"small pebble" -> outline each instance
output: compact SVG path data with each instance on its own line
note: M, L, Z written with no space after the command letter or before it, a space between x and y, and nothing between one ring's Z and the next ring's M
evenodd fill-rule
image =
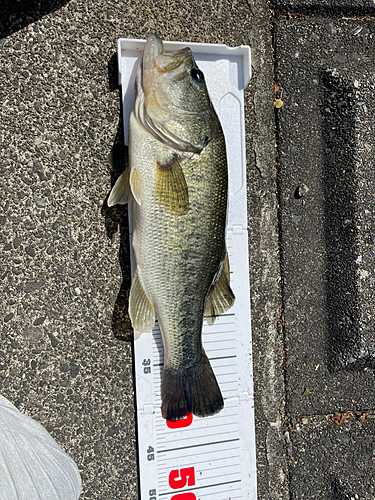
M56 402L59 404L65 403L64 402L64 395L60 393L57 394Z
M339 109L343 108L347 108L348 106L347 102L344 100L337 103L337 108Z
M302 184L298 186L295 193L296 198L301 198L305 196L308 192L309 191L308 187L304 184Z
M15 237L13 241L13 245L14 249L17 249L20 245L22 241L22 238L20 237Z
M35 291L39 289L44 286L44 282L27 282L25 286L24 291L26 293L30 293Z
M71 361L69 368L70 374L72 378L76 378L80 370L80 368L76 363L72 362Z
M4 322L8 322L9 321L14 317L14 313L11 313L7 314L4 318Z
M33 198L35 203L38 208L44 208L45 206L45 202L44 198L36 196L34 193Z
M69 371L69 365L66 363L61 363L60 366L60 370L65 373L68 373Z
M76 287L74 291L77 296L81 295L81 291L79 287Z
M338 437L338 438L342 443L347 445L348 443L349 445L350 440L348 435L346 434L340 434Z
M335 25L332 23L328 23L330 24L325 25L325 28L329 35L335 36L337 32Z
M43 336L43 331L41 328L33 327L25 327L24 330L24 334L27 339L32 342L38 342Z
M31 246L27 246L25 249L25 251L29 256L34 257L35 255L35 251L33 247Z
M34 321L33 325L36 326L43 324L46 318L44 317L40 317L38 318Z
M58 345L59 341L57 339L52 333L48 333L48 336L51 342L52 347L54 348Z
M36 225L28 219L27 218L24 222L24 227L28 230L32 230L36 228Z

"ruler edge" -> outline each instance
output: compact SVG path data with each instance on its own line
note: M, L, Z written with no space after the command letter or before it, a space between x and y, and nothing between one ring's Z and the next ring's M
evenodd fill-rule
M247 469L253 476L253 489L249 494L248 498L254 499L257 495L256 439L255 432L254 397L253 357L252 352L252 335L250 293L249 269L248 233L246 224L243 230L243 234L246 244L247 270L247 290L246 299L248 303L249 338L250 358L248 371L251 379L251 393L247 401L239 401L239 421L241 441L241 450L248 449L252 458L251 462L253 466L251 470ZM243 156L244 170L246 175L246 138L244 112L244 102L243 93L252 76L251 67L251 50L250 46L229 47L223 44L215 44L163 41L165 48L169 50L179 47L189 46L195 54L214 55L220 56L224 59L228 56L240 56L242 61L242 72L243 80L239 85L238 90L241 94L240 116L242 129L241 143ZM123 56L122 52L127 50L138 51L140 56L147 40L119 38L117 42L118 72L118 82L121 87L121 99L124 104L124 91L122 83L122 60ZM146 414L136 403L137 423L137 432L139 475L139 497L143 498L141 483L141 479L149 468L146 458L141 455L139 436L139 431L146 416L153 422L154 413ZM241 416L241 408L245 404L250 406L246 420L250 429L250 439L243 438L247 433L241 432L241 428L245 426L244 420ZM247 185L245 174L244 184L241 190L244 195L244 210L247 220ZM135 389L137 386L137 371L135 365L134 369L135 379ZM151 468L157 471L157 459ZM127 143L126 131L124 126L124 142ZM134 344L134 359L136 356L136 348ZM156 442L156 434L153 428L154 439ZM227 236L230 230L227 226L226 232ZM129 210L129 219L131 216L131 210ZM170 495L175 494L171 490Z

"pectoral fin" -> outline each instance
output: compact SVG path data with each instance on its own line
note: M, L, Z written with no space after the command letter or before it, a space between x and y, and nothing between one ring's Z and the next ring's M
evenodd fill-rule
M219 278L209 294L206 300L205 310L206 320L209 325L214 324L217 315L224 313L226 311L234 304L235 298L230 286L230 274L228 254L226 254L221 273Z
M186 210L189 202L188 193L188 189L183 171L178 158L175 154L169 161L163 163L161 162L157 162L156 169L156 199L167 209L174 212L182 212Z
M130 188L134 198L138 204L139 205L141 205L142 193L142 189L138 172L136 168L132 167L130 172L130 176L129 180Z
M154 308L148 299L139 280L138 271L136 268L132 282L129 299L129 313L133 328L137 332L137 336L145 332L151 332L154 324Z
M112 189L108 199L107 203L109 207L113 206L117 204L125 204L129 202L131 193L130 194L129 181L129 169L127 168L120 176L117 180Z

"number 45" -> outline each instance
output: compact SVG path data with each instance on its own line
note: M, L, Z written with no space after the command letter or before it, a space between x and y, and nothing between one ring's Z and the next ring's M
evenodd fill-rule
M147 450L147 460L150 461L154 460L154 448L150 446L149 446Z

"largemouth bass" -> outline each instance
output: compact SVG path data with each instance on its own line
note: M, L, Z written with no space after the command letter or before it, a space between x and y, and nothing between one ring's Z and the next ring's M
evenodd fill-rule
M164 348L164 365L161 389L163 417L171 421L181 419L191 413L203 417L219 412L224 406L221 392L202 344L202 329L204 313L209 324L234 303L234 296L229 283L229 265L225 241L228 181L225 140L220 123L210 100L203 73L199 69L189 48L171 52L164 52L162 39L152 34L147 40L143 56L136 75L134 108L129 120L129 167L120 177L112 189L108 202L108 206L132 200L133 234L132 242L136 265L129 298L129 313L136 335L152 331L156 312L161 331Z

